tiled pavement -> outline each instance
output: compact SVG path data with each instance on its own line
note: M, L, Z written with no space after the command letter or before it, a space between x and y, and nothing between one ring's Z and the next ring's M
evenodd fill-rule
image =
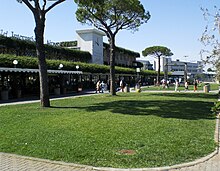
M218 154L209 160L203 163L195 165L196 166L187 167L179 169L173 169L169 171L220 171L220 154Z
M31 158L20 156L14 155L12 154L0 153L0 171L220 171L220 154L215 155L214 157L205 162L189 167L185 167L177 169L171 169L168 167L161 168L157 168L129 169L125 169L103 168L97 168L90 166L85 166L81 165L64 163L60 162L56 162L47 160Z
M10 154L0 152L0 171L96 171L94 170L103 171L136 171L169 171L220 171L220 154L217 150L218 154L217 154L212 157L207 157L205 160L203 159L193 162L193 165L176 169L173 169L173 167L156 168L132 169L125 169L103 168L97 168L90 166L86 166L74 164L70 164L61 162L57 162L48 160L40 159L33 158ZM219 138L219 126L218 121L217 119L215 139L218 140Z
M0 153L0 171L85 171L86 169L82 167L81 168L76 165L72 166L65 163L57 162L50 161L32 158L25 157L21 156L3 153Z

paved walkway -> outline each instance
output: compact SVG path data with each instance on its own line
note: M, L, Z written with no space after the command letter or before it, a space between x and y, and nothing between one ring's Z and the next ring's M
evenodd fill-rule
M21 156L12 154L2 153L0 151L0 171L220 171L220 154L218 148L215 152L203 158L193 162L180 165L176 166L159 168L129 169L125 169L103 168L96 168L96 167L80 165L53 161L28 157ZM25 101L15 102L0 104L0 106L17 104L24 103L30 103L40 101L38 100L33 100L29 101ZM219 142L219 131L220 127L219 124L219 120L217 120L216 125L215 140ZM79 94L82 95L88 95L94 93L92 92L87 92L84 94ZM70 97L64 97L67 98L72 98Z

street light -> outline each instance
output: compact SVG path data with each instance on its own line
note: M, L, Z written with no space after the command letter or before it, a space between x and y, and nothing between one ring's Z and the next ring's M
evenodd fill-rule
M82 86L79 85L79 77L77 73L76 79L77 91L77 92L82 91ZM76 65L76 69L78 72L79 66L79 65Z
M184 82L187 82L187 78L188 80L187 75L187 62L185 62L184 65ZM190 56L186 55L183 57L187 58Z
M60 64L59 65L58 69L62 69L63 68L63 64L62 63Z
M18 63L18 61L17 60L13 60L14 68L16 68L16 66Z
M79 66L79 65L76 65L76 69L78 72Z
M187 63L185 61L184 66L184 82L187 82Z
M138 80L139 78L140 68L136 68L137 76Z

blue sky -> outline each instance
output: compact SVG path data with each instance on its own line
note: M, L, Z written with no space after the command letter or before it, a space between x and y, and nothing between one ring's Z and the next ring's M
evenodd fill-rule
M124 30L119 33L116 38L116 45L128 49L139 52L141 53L146 47L160 45L170 48L174 54L172 58L174 59L179 59L189 61L193 61L200 60L200 56L199 53L203 46L198 40L201 36L206 24L201 11L200 7L208 8L212 10L215 5L220 7L220 0L141 0L142 3L147 11L151 12L151 18L148 23L141 26L138 32L132 33L130 31ZM90 27L87 25L83 25L77 22L75 17L76 5L73 0L68 0L61 4L48 13L46 22L45 39L55 42L60 41L70 41L76 39L76 35L75 30ZM1 4L0 9L1 13L0 18L0 29L10 32L7 34L11 36L11 31L17 34L28 36L34 36L34 20L32 14L24 4L20 4L15 0L1 0ZM105 37L104 42L108 41ZM186 58L183 56L189 56Z

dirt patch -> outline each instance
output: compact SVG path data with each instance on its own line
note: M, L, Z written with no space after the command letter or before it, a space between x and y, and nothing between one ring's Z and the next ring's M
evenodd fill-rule
M136 151L134 150L128 150L122 149L124 150L120 150L119 153L125 155L132 155L136 154Z

